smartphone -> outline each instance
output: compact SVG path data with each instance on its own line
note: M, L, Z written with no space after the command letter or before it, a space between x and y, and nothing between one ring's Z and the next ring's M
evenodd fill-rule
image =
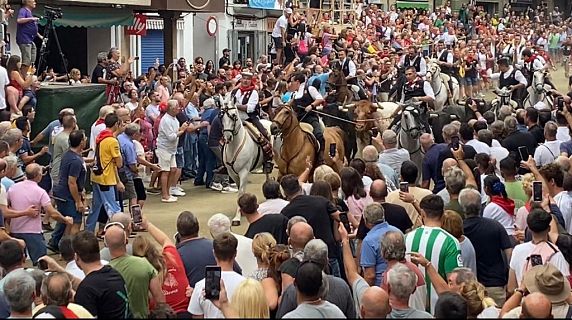
M375 127L371 129L372 133L372 137L377 137L377 136L379 132L378 128L376 127Z
M451 138L451 143L452 147L454 150L458 150L460 146L459 137L455 136Z
M518 151L522 161L527 161L529 159L529 155L528 150L525 146L519 146L518 149Z
M332 157L333 158L336 154L336 143L331 143L330 146L329 153L330 157Z
M220 290L221 290L220 286L221 276L221 266L206 266L205 273L205 298L211 300L215 300L219 299Z
M44 271L48 269L48 265L46 261L44 260L38 260L38 268L43 271Z
M340 212L340 220L341 222L344 226L348 233L351 233L351 228L347 212Z
M142 221L142 214L140 205L136 204L138 205L132 205L131 208L131 213L134 225L135 224L140 224Z
M533 181L533 201L537 202L541 202L543 197L542 192L542 182L540 181Z
M408 193L409 189L408 188L408 182L401 182L400 185L400 191L403 192Z
M140 59L141 58L137 56L132 59L136 61Z

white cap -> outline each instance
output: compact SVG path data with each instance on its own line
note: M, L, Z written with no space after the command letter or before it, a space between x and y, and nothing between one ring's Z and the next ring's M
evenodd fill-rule
M290 8L286 8L284 11L286 12L284 13L291 14L293 13L293 10Z

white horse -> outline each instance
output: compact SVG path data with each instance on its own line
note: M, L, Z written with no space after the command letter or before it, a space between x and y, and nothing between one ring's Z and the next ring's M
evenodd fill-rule
M454 105L459 98L459 84L456 78L450 76L446 74L441 73L441 69L437 63L437 60L431 59L427 65L426 81L429 81L433 89L435 95L434 108L435 111L440 111L447 103L450 105ZM448 95L449 87L449 79L453 80L452 81L453 92L452 93L452 99L448 101L449 93Z
M406 106L402 112L401 117L398 135L398 148L403 148L409 151L411 161L412 161L416 164L418 168L422 168L423 155L419 139L424 130L421 125L419 111L413 106Z
M237 109L232 101L223 104L219 113L223 130L223 138L224 142L222 156L223 163L227 169L229 175L235 182L239 189L239 196L245 193L249 173L263 164L264 158L262 147L253 139L244 126L241 120ZM233 225L240 225L240 213L238 209L232 222ZM268 126L266 129L270 132L268 121L264 121Z
M545 104L545 108L551 109L553 101L551 96L547 94L552 87L545 83L545 72L541 70L534 72L533 76L532 83L527 89L527 95L523 103L524 108L536 106L538 102L542 102ZM543 107L539 109L544 109Z

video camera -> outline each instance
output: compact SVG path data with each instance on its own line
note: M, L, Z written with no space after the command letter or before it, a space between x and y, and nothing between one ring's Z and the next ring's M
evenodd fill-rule
M59 19L63 17L63 13L61 8L51 7L49 6L45 6L45 13L44 15L47 20L55 20Z

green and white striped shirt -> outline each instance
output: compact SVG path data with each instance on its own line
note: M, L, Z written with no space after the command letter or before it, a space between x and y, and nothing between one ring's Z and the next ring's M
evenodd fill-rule
M422 254L426 259L430 261L433 266L444 279L447 279L447 274L458 267L462 267L461 253L459 243L453 236L443 229L438 227L432 227L422 226L410 232L406 235L406 248L407 252L416 252ZM427 292L428 302L426 307L428 312L434 314L434 309L438 296L432 285L425 269L421 266L418 267L425 273L425 279L427 286Z

